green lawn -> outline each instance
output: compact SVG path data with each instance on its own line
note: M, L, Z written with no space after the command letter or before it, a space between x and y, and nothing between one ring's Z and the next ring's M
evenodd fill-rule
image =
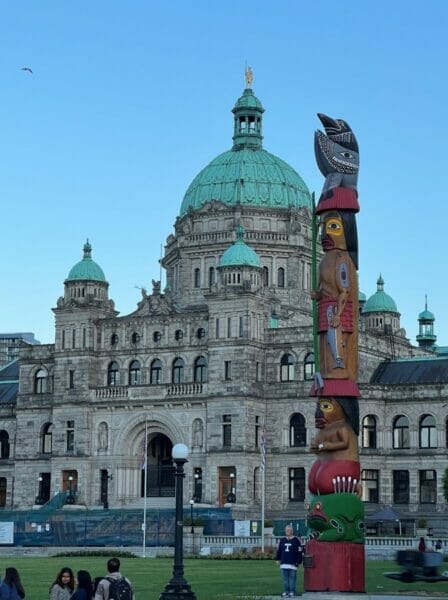
M281 580L276 563L272 560L222 560L188 559L185 562L185 576L199 600L229 600L243 597L247 599L258 596L279 594L281 590ZM48 587L61 567L69 566L74 570L87 569L93 577L103 575L107 558L97 557L41 558L1 558L0 560L0 573L2 577L6 566L15 566L20 572L28 600L48 600ZM137 600L157 600L172 575L172 559L134 558L123 558L121 571L133 581ZM426 593L443 598L448 598L448 583L426 584L422 583L406 584L385 578L383 572L398 570L392 561L369 561L367 565L366 592L373 594L396 593L411 593L424 596ZM303 591L303 568L299 573L299 589Z

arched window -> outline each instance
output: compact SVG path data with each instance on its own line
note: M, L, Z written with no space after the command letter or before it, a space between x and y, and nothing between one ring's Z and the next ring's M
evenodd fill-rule
M158 342L160 341L162 336L161 332L157 331L156 330L153 334L153 341L157 343Z
M174 336L176 341L180 341L183 337L183 331L181 329L177 329Z
M155 359L151 362L150 371L150 384L155 385L161 384L162 382L162 364L160 360L159 359Z
M107 385L110 386L115 386L119 385L120 381L120 379L119 366L117 362L114 361L109 364L108 368L107 377Z
M172 366L172 383L182 383L184 379L184 363L183 359L178 357L173 361Z
M307 443L306 438L306 432L305 419L303 415L299 413L292 414L290 421L290 439L289 443L291 447L305 447Z
M195 288L199 288L200 286L200 270L199 268L195 268L194 271L194 286Z
M280 366L280 381L294 381L294 364L295 362L293 356L290 354L284 354L281 359Z
M52 453L52 423L46 423L42 430L42 443L41 448L43 454L48 454Z
M393 422L393 449L405 449L409 448L409 421L407 417L400 415L395 418Z
M214 267L210 267L209 270L209 279L208 283L210 288L215 282L215 269Z
M419 425L419 448L437 448L437 436L436 425L434 417L426 414L421 417Z
M372 415L368 415L362 419L362 448L377 448L377 429L376 418Z
M205 382L207 379L207 361L205 357L201 356L195 360L194 367L194 382Z
M129 368L129 386L138 385L141 383L141 369L140 364L138 360L134 360L130 363Z
M140 340L140 334L136 332L133 332L131 336L131 341L133 344L137 344Z
M10 450L9 435L7 431L5 430L0 430L0 458L3 459L8 459L10 456Z
M285 271L283 267L280 267L277 272L277 286L280 288L284 288L285 286Z
M310 352L305 356L304 365L304 380L309 381L309 380L313 380L315 368L314 352Z
M115 333L114 332L111 336L111 346L114 346L118 344L119 338L117 334Z
M198 328L196 332L196 336L198 340L199 339L205 338L206 334L206 332L204 328Z
M269 286L269 270L267 266L263 267L263 282L264 286Z
M43 394L49 392L48 377L48 373L46 369L40 368L35 375L34 390L36 394Z

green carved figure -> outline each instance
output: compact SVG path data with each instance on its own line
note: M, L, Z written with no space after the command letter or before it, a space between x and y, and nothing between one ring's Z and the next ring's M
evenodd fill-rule
M344 541L356 543L364 543L364 525L363 521L364 509L362 502L355 494L351 493L327 494L326 495L312 496L307 516L307 522L308 526L311 531L311 536L316 538L320 541Z

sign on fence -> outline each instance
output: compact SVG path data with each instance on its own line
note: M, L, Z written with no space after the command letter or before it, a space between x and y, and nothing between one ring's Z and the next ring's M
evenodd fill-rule
M0 544L14 544L14 522L0 522Z

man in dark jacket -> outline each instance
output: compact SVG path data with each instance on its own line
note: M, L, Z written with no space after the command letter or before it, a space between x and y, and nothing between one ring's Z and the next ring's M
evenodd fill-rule
M281 538L277 551L276 558L282 573L284 590L281 597L296 597L296 585L297 567L302 561L302 546L300 540L293 535L293 527L289 525L285 527L285 537Z

